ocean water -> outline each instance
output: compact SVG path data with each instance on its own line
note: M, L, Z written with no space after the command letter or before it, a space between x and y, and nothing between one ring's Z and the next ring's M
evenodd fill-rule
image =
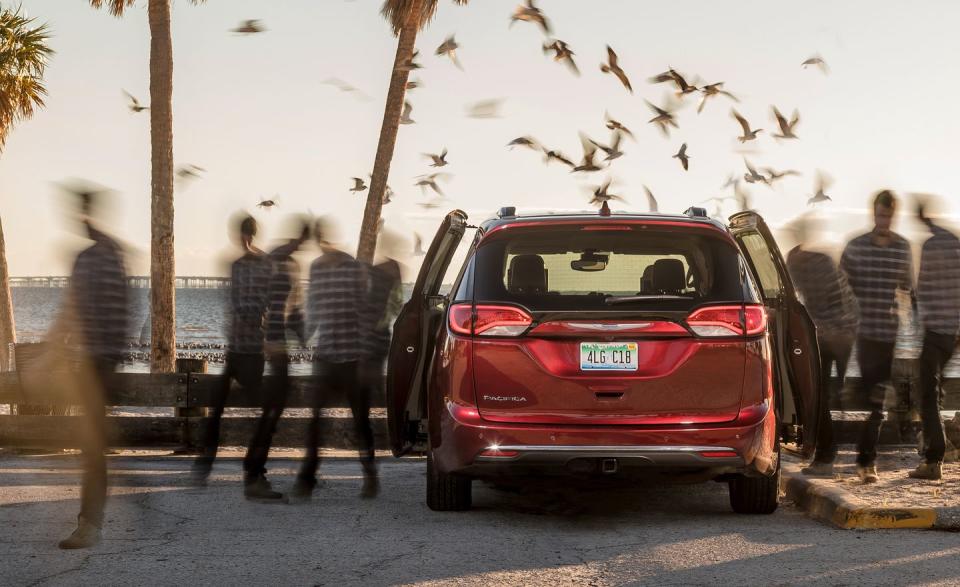
M225 341L224 334L225 306L228 289L187 289L177 289L176 296L178 356L208 358L211 373L220 369ZM12 294L18 342L41 342L56 318L65 290L60 288L30 287L13 287ZM149 352L149 290L135 287L131 291L132 303L130 328L128 332L129 353L128 360L122 369L130 371L146 371ZM919 356L921 340L912 315L905 311L901 313L901 334L898 341L897 356L906 358ZM309 350L296 348L293 352L293 372L307 372L309 368ZM960 353L956 353L946 372L950 377L960 377ZM855 376L859 373L854 359L847 375ZM413 285L404 284L405 299L409 297Z

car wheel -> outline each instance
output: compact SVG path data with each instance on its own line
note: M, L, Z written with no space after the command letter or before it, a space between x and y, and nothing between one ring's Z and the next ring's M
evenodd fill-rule
M777 472L770 476L748 477L740 474L729 482L729 493L731 506L734 511L741 514L771 514L778 508L780 486L781 470L778 458Z
M443 473L435 466L432 453L428 451L427 458L427 489L426 494L428 507L435 511L464 511L470 509L472 501L472 480L468 477L451 473Z

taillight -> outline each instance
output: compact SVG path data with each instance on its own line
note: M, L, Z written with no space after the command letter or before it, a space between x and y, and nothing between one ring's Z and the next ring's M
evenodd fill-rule
M760 305L744 305L742 306L714 306L702 308L689 315L686 321L691 330L698 336L709 337L716 337L751 336L761 334L766 331L766 312L764 307Z
M460 304L451 306L449 314L449 328L456 333L464 335L491 336L518 336L522 334L529 328L533 321L532 317L522 309L510 306L478 305L475 308L468 304Z

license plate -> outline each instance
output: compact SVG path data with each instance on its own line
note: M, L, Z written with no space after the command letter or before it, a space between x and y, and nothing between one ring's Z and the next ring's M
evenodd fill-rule
M582 371L589 371L606 370L617 371L621 370L628 371L638 371L638 344L634 342L595 343L591 342L580 342L580 367Z

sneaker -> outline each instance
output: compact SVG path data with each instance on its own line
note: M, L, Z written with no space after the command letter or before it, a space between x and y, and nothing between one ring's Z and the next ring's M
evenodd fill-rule
M908 476L915 479L936 480L942 480L942 464L938 462L923 462L915 469L908 472Z
M379 478L376 472L371 473L365 473L360 495L364 499L374 499L379 493L380 487Z
M821 477L833 477L834 471L834 466L832 462L823 462L813 461L810 465L801 469L801 473L806 476Z
M272 489L270 482L262 475L246 482L244 489L244 496L250 500L273 501L279 501L283 499L283 494Z
M286 503L291 505L296 504L307 503L311 501L313 491L316 486L316 483L311 483L298 479L297 479L289 492L285 496Z
M856 470L858 476L864 484L869 484L879 482L879 477L875 465L865 465L867 466L857 465Z
M65 539L60 541L58 545L60 549L79 549L92 547L100 542L101 538L101 528L88 521L84 517L79 517L77 527L70 536Z

